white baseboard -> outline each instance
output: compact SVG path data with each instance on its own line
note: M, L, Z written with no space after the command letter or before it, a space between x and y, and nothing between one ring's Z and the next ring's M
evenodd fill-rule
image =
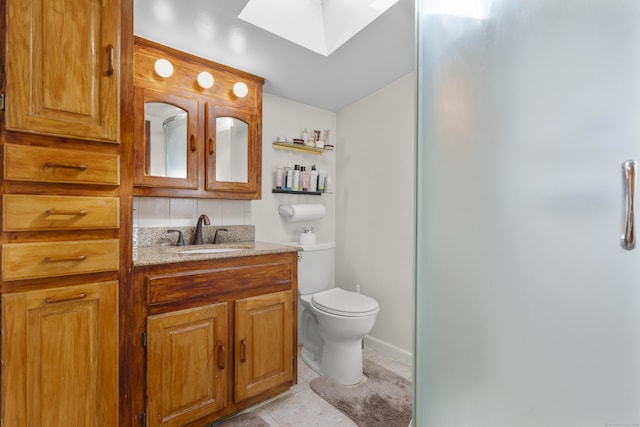
M408 366L412 366L413 362L413 358L412 353L370 336L366 335L364 338L364 347L377 352L392 359L405 364Z

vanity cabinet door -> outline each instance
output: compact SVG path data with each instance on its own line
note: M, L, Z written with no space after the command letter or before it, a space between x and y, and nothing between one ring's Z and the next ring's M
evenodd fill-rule
M206 146L206 190L225 193L231 198L235 198L234 194L241 198L261 199L261 146L260 125L256 112L238 108L216 105L208 103L206 110L207 123Z
M118 282L113 281L7 294L2 295L2 356L3 366L2 389L2 425L14 427L45 426L75 426L116 427L118 422Z
M292 291L285 291L251 297L235 301L235 380L236 386L234 398L236 402L255 396L271 388L284 384L291 383L293 379L294 356L293 349Z
M147 418L148 426L182 426L225 408L226 384L227 346L227 303L219 303L159 315L149 316L147 322L148 343L147 348Z
M198 152L200 144L198 138L198 104L196 100L148 89L134 88L134 185L145 187L154 187L184 189L196 189L198 185Z
M6 77L7 97L5 121L6 129L50 135L113 142L118 142L119 132L119 46L120 0L7 0L7 45Z

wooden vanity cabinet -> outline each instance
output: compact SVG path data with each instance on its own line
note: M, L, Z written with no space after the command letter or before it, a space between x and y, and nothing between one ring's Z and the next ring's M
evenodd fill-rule
M282 392L297 382L297 257L295 252L138 267L134 269L134 286L146 294L146 321L140 322L144 345L139 349L145 355L137 359L140 366L146 366L145 391L147 405L144 409L148 426L201 426Z
M6 101L5 124L7 130L118 143L119 135L120 15L121 0L13 0L6 0L7 15L6 52Z

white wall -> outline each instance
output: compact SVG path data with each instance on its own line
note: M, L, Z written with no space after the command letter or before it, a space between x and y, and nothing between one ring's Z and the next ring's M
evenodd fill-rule
M292 101L267 93L263 93L263 151L262 200L252 202L251 207L253 220L256 227L256 239L261 241L282 242L297 241L303 225L314 227L318 241L335 241L335 194L324 194L320 196L289 194L273 194L271 189L275 187L275 173L277 165L298 164L309 167L315 163L319 169L327 170L332 178L335 178L335 169L336 159L335 152L326 151L320 155L287 151L273 148L272 143L277 136L300 137L305 127L308 131L328 129L334 138L336 134L336 113ZM326 218L309 222L293 223L286 222L278 213L279 204L305 204L307 203L320 203L326 207Z
M374 327L366 344L386 352L397 352L396 356L410 359L413 343L413 295L415 223L414 219L415 159L415 74L411 73L377 92L338 112L337 119L339 134L336 145L337 157L336 222L336 285L353 291L360 284L361 292L378 300L381 309Z

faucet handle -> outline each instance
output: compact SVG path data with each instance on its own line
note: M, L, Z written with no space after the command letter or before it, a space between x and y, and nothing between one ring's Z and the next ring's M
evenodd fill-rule
M183 233L179 230L167 230L167 232L174 232L178 233L178 239L176 245L177 246L184 246L185 244L183 237Z
M220 231L228 231L228 229L224 228L217 228L215 232L213 242L213 244L218 244L220 243L219 234Z

